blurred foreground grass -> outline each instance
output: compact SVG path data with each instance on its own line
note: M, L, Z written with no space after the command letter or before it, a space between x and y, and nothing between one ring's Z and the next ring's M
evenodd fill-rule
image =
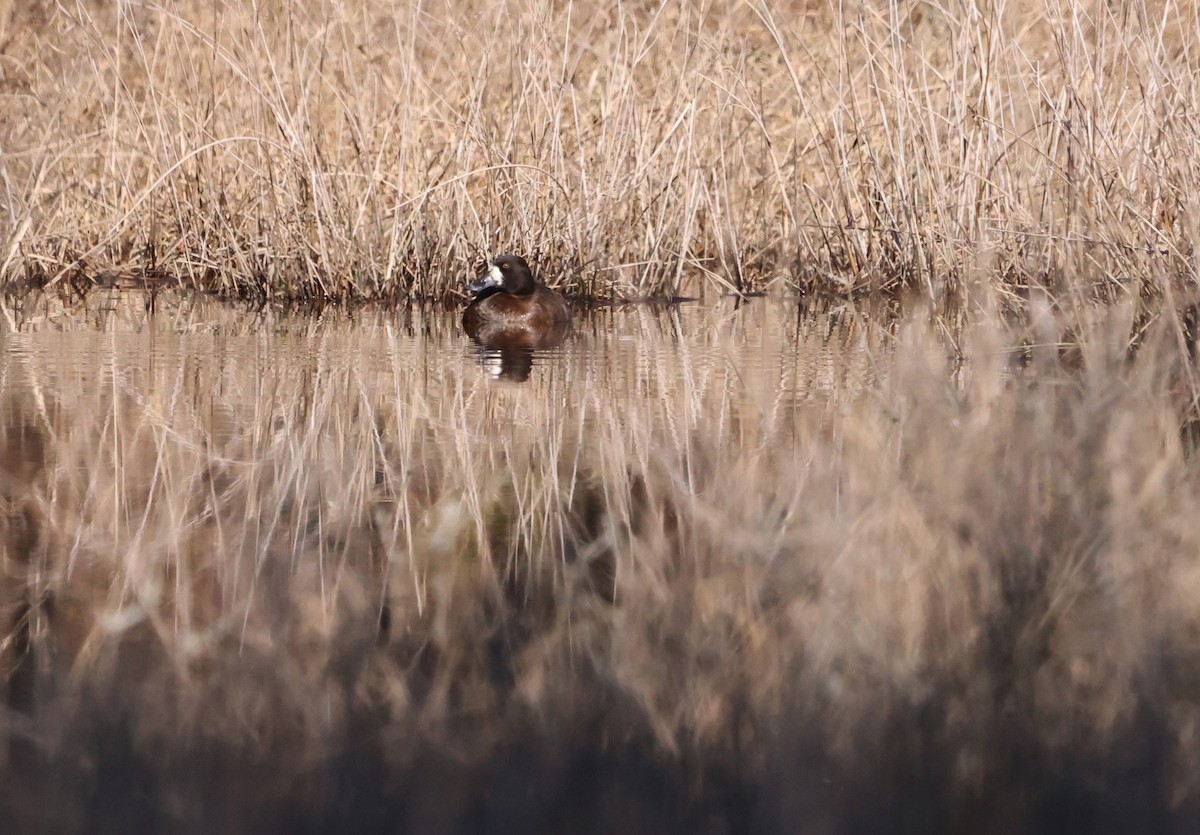
M91 831L101 824L190 831L602 831L882 831L888 829L1052 832L1077 819L1090 831L1163 830L1196 818L1200 708L1200 479L1193 456L1190 360L1167 327L1140 332L1131 304L1070 325L1047 306L1022 327L995 315L947 323L840 308L800 317L780 303L599 314L581 319L580 352L543 361L526 385L495 385L462 343L452 316L333 312L320 321L161 300L154 318L127 295L99 304L95 293L87 309L65 312L44 296L12 310L0 367L0 467L5 764L0 816L22 830Z

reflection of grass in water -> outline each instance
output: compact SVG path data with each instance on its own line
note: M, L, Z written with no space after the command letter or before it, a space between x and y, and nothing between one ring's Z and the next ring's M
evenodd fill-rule
M383 797L435 789L460 799L436 814L503 807L472 792L501 785L495 762L563 799L583 790L548 776L587 757L613 757L636 775L651 761L700 781L633 786L608 773L615 802L639 803L651 789L721 801L772 830L801 812L846 816L943 814L954 820L1028 823L1064 804L1117 796L1140 814L1194 798L1197 590L1196 473L1180 442L1178 405L1166 393L1174 352L1155 334L1128 360L1118 316L1080 333L1078 370L1037 348L1020 368L1001 349L1022 335L971 325L956 340L970 363L955 374L943 343L919 322L890 327L849 316L826 337L817 325L794 332L782 358L667 363L641 345L592 365L565 363L535 388L490 386L469 355L434 350L431 361L386 322L329 334L329 349L297 356L283 334L257 348L289 358L254 366L239 353L222 363L202 333L179 361L145 360L146 343L112 343L111 377L64 374L51 358L14 352L5 356L6 422L3 427L6 656L13 750L93 750L88 728L123 725L132 762L162 763L162 791L230 791L224 803L256 810L289 797L323 810L340 792L345 749L379 773L361 778ZM337 365L341 339L386 348L379 364ZM734 338L706 322L678 344L681 360L704 332L718 346ZM186 763L239 762L239 770L210 769L203 789ZM1038 339L1055 341L1061 325L1045 319ZM87 764L72 766L83 784L100 779ZM62 804L65 820L86 808L82 800ZM798 796L781 786L835 786ZM254 773L254 794L233 786Z
M100 14L85 4L0 3L0 40L8 69L0 84L0 176L0 280L19 283L176 281L244 298L451 297L482 253L517 249L533 256L550 279L581 295L640 297L791 286L841 291L913 288L952 298L981 262L1014 294L1031 285L1111 299L1133 288L1187 286L1196 218L1194 203L1197 25L1195 4L1167 0L1147 14L1102 0L1021 0L958 9L894 2L859 7L833 3L458 3L446 5L304 0L264 17L251 5L181 0Z

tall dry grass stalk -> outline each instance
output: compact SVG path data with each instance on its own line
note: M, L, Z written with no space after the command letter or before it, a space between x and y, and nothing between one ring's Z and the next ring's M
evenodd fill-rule
M1034 285L1087 301L1193 290L1199 105L1194 78L1200 63L1200 17L1191 1L1012 0L943 4L892 2L508 3L407 4L308 0L280 5L196 0L102 3L5 3L0 12L0 273L6 286L164 282L251 298L448 297L483 254L512 249L534 257L547 278L578 295L627 298L786 289L843 293L915 288L936 300L956 297L965 276L983 266L994 284L1015 295Z
M528 385L494 385L447 318L378 314L310 320L161 304L155 319L126 297L91 309L97 328L81 329L43 297L13 311L0 362L4 651L9 762L0 809L68 831L127 806L169 828L334 829L373 809L397 832L490 821L499 830L577 831L585 822L611 832L628 810L630 831L694 831L703 820L784 832L801 819L876 829L885 821L941 821L948 829L1034 831L1076 808L1109 808L1114 826L1195 813L1197 774L1200 482L1180 425L1178 351L1156 330L1130 348L1137 313L1126 303L1084 328L1045 308L1030 331L968 321L952 343L920 317L895 321L846 310L800 319L785 305L612 313L582 322L579 350L535 366Z

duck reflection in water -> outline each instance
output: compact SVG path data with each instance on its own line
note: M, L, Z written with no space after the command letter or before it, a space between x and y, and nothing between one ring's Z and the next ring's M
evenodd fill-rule
M475 297L464 313L462 322L465 333L484 350L484 364L493 375L501 379L524 382L529 377L536 351L550 349L561 345L572 332L572 312L566 301L559 293L535 280L526 261L518 255L506 254L495 258L467 288Z

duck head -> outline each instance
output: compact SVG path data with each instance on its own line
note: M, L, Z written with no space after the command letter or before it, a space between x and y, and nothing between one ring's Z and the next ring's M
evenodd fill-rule
M475 295L489 290L500 291L513 295L520 296L532 294L537 287L529 267L523 258L508 253L497 257L491 262L486 270L467 286L467 290Z

